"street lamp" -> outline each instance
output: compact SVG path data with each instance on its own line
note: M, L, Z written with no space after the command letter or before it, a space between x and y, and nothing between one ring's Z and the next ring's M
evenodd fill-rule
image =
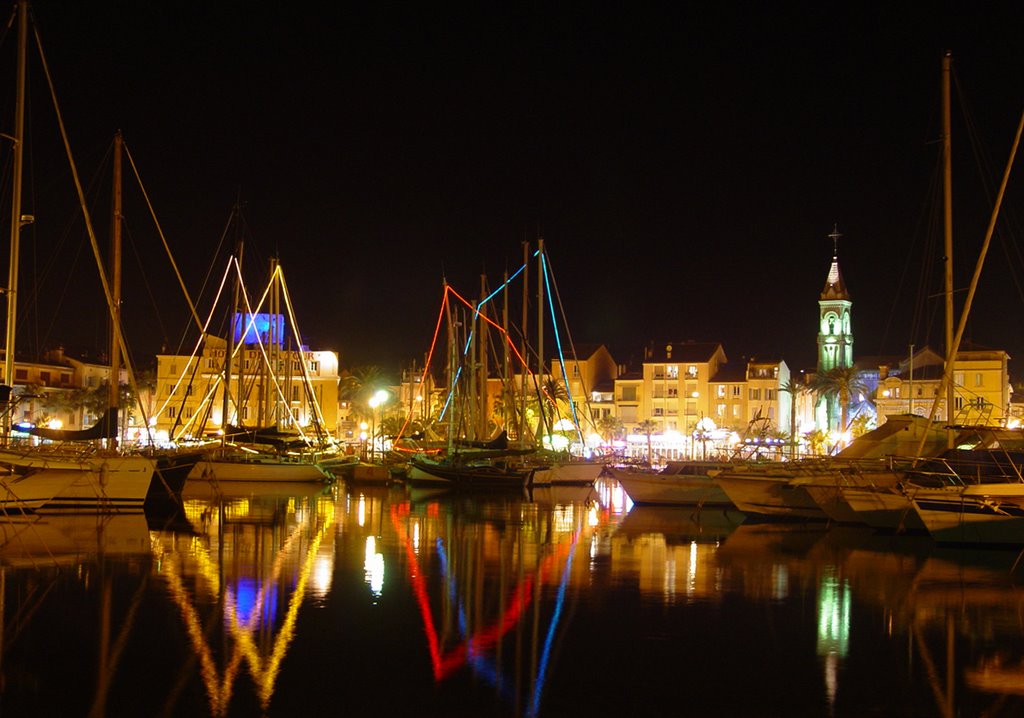
M375 461L376 439L376 431L375 427L376 419L376 409L380 406L388 399L388 393L383 390L379 390L369 399L368 403L371 410L371 462Z

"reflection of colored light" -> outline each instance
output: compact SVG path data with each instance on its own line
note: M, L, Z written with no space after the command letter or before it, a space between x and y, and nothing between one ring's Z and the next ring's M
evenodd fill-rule
M534 691L529 716L536 716L538 711L549 662L551 649L554 639L556 629L562 613L568 579L571 569L574 551L578 538L578 534L573 536L572 544L558 589L554 612L548 630L541 656L537 679L534 686Z
M523 577L513 590L505 604L507 608L495 623L469 637L462 643L449 652L442 654L434 621L425 579L408 534L401 521L409 514L409 503L390 506L390 516L399 539L406 549L410 579L423 621L435 679L439 681L450 676L470 658L491 647L520 620L524 610L530 603L533 597L535 576L538 583L550 572L554 563L564 554L571 551L576 543L575 535L571 545L559 544L553 552L542 559L536 571Z
M259 580L252 577L243 577L238 579L235 589L235 599L237 610L238 621L243 625L252 627L254 620L259 620L261 624L272 623L276 612L277 597L275 591L267 591L262 594L263 607L261 611L259 603L261 597Z

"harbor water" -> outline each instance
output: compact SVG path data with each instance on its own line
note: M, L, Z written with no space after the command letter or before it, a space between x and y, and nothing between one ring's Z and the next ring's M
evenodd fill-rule
M0 517L0 578L3 626L0 660L0 715L5 716L924 716L1018 716L1024 714L1024 573L1015 550L955 550L935 547L927 536L884 535L862 528L810 523L752 522L739 512L719 509L633 507L614 480L595 485L538 490L534 493L477 496L424 492L398 486L187 485L183 512L155 515Z

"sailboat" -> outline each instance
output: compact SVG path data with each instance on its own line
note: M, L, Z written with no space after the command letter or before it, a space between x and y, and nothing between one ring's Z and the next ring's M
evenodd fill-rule
M173 440L183 443L204 439L206 421L214 418L214 402L218 389L221 393L221 409L217 441L204 443L204 455L189 472L189 479L215 481L328 482L333 479L318 463L323 456L336 454L336 448L325 431L323 413L309 378L308 360L299 335L282 268L276 261L272 262L269 283L254 307L242 281L240 252L229 259L222 286L232 277L236 291L226 340L210 335L209 328L217 304L211 309L196 346L172 379L175 387L158 412L165 418L173 415ZM242 426L253 392L257 393L258 417L266 425L256 428ZM307 405L308 424L297 412L298 406ZM284 298L289 320L280 312L280 293ZM202 394L198 407L188 403L194 394ZM260 368L249 368L251 354ZM295 342L295 348L286 347L285 342ZM216 373L208 368L219 363ZM238 221L236 206L232 221ZM179 418L188 412L188 420Z
M34 427L28 430L29 435L57 444L19 445L10 440L10 422L16 403L13 397L20 229L32 219L22 214L21 197L27 43L28 39L28 2L21 0L16 7L18 30L17 92L13 149L13 171L7 320L4 369L3 414L6 444L0 451L0 466L6 467L8 473L0 479L0 510L21 512L142 511L157 463L153 458L139 455L127 455L117 451L118 383L123 340L120 324L120 269L119 194L115 195L111 264L105 269L59 110L55 102L60 129L96 263L107 300L111 331L111 370L107 411L96 425L85 430L75 431ZM106 446L101 448L96 445L97 440L106 441ZM114 146L120 148L119 137Z
M953 495L959 496L961 505L966 507L974 490L967 483L985 483L984 497L998 494L994 485L1008 474L996 472L982 478L977 467L985 463L981 452L972 457L956 455L957 435L983 433L984 427L954 428L954 368L969 312L1024 125L1022 116L955 334L953 330L952 237L950 123L950 85L951 57L946 53L942 62L945 262L945 307L946 353L942 379L927 420L905 417L918 439L911 451L883 453L875 463L865 463L865 455L852 445L848 456L822 462L822 469L807 476L782 474L772 483L764 471L725 472L716 478L741 510L744 502L759 514L794 515L788 506L799 497L801 515L808 515L807 497L825 517L846 521L862 521L886 528L918 528L925 524L913 515L918 499L930 501L929 507L951 510ZM946 426L940 429L932 426L943 398L946 406ZM1007 498L1016 496L1021 475L1019 465L1011 473L1017 479L1006 487ZM975 436L970 445L985 448L1004 449L998 442L986 444ZM945 468L938 473L928 470L928 461L941 463ZM892 418L875 433L893 433L888 424L900 420ZM977 506L967 512L982 513ZM943 441L935 442L936 434L941 434ZM738 492L749 492L741 497Z
M510 278L507 274L501 286L488 295L482 285L479 303L468 302L445 282L442 307L430 355L437 343L443 317L448 319L449 361L449 390L443 413L448 425L448 451L438 458L419 454L410 459L407 479L414 484L437 484L481 488L519 488L555 485L592 485L605 467L601 462L580 460L529 435L557 434L554 414L559 401L545 385L548 374L543 358L544 314L555 317L551 276L542 239L535 254L538 262L538 288L537 347L526 347L526 280L523 284L522 344L518 348L510 335L508 317L508 293L511 282L528 271L529 257L524 256L523 264ZM500 337L493 350L502 353L502 376L501 401L505 416L501 433L496 437L488 437L488 331L495 331ZM577 436L579 450L586 450L575 400L570 396L567 401L571 415L557 423ZM487 316L489 302L500 294L506 295L501 324ZM538 413L536 430L527 424L526 396L536 395ZM561 336L553 326L566 390L570 387L565 368ZM453 312L464 305L467 315L464 322L454 321ZM465 336L457 336L455 326L466 327ZM537 356L536 371L526 357ZM430 370L429 356L423 374ZM524 244L524 255L529 255L529 247Z

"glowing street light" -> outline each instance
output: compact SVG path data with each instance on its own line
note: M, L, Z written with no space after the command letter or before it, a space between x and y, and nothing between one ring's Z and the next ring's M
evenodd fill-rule
M376 431L375 427L376 419L376 410L385 403L389 395L385 390L377 390L369 400L368 403L371 410L371 461L375 461L376 439Z

